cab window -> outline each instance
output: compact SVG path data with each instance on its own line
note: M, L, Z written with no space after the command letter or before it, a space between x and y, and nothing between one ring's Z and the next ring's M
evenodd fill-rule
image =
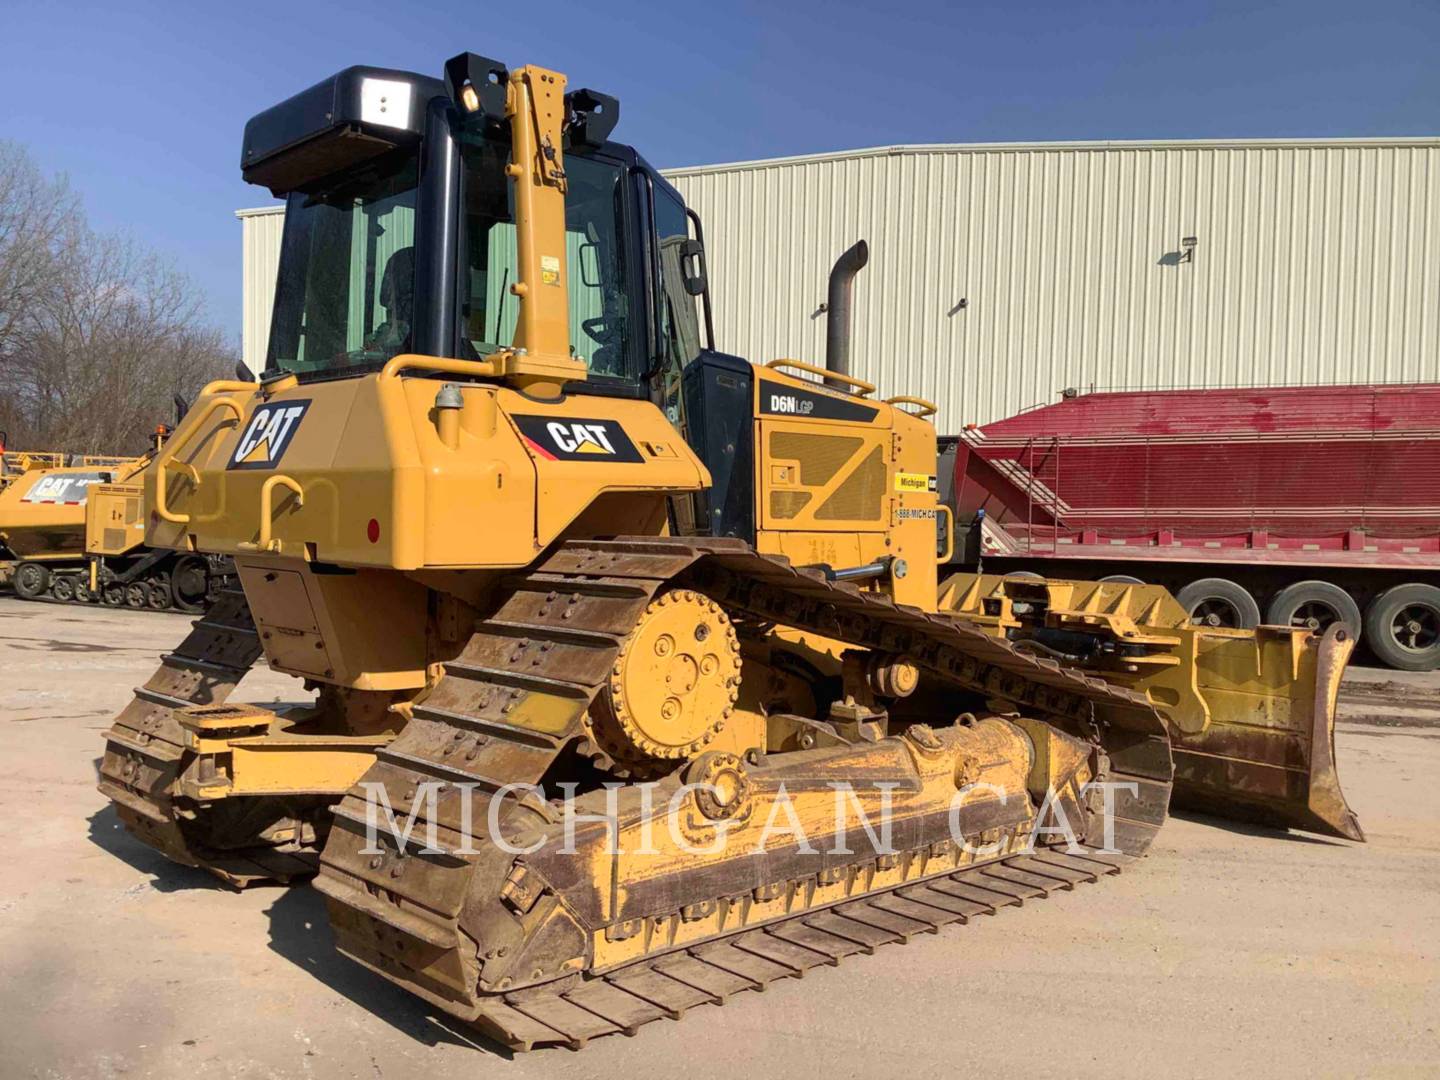
M585 357L592 378L636 380L640 371L635 356L639 327L631 316L629 270L623 238L624 168L617 164L573 154L564 159L569 184L566 199L566 250L571 354ZM504 169L509 157L509 146L479 137L461 142L465 173L464 246L460 285L461 350L478 358L513 344L519 302L509 289L516 282L517 254L513 198Z
M267 368L302 373L370 368L412 348L417 162L413 152L401 151L342 177L332 186L310 194L294 193L288 199Z
M659 253L662 293L659 309L661 348L665 351L658 364L660 385L657 389L662 406L672 422L678 425L683 421L680 411L680 379L684 368L700 354L701 345L695 298L686 289L681 266L681 246L689 237L689 221L683 204L667 191L656 186L654 202L655 230Z

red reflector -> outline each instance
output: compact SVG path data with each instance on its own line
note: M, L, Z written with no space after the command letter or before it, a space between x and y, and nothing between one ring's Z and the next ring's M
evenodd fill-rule
M378 520L371 518L367 525L367 537L372 544L378 542L380 534L380 526Z

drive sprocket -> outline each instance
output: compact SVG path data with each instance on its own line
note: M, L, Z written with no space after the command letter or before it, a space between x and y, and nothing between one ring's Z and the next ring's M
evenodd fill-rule
M738 700L741 668L739 640L731 619L716 601L692 589L676 588L657 596L646 608L619 649L610 676L588 713L593 743L626 772L662 772L698 754L722 729Z

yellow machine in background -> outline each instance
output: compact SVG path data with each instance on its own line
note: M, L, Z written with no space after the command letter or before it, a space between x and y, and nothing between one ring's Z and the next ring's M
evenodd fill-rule
M0 490L0 554L17 595L28 600L52 594L58 599L75 599L77 584L84 588L86 520L86 504L91 486L129 478L143 466L141 459L131 458L118 465L71 464L27 469ZM58 584L59 594L51 592Z
M1161 691L1037 651L976 617L935 579L951 529L935 493L936 440L926 401L876 395L840 363L749 362L700 346L696 297L710 314L699 225L667 183L631 149L609 141L619 103L550 71L459 55L441 81L410 73L353 67L252 119L245 132L244 175L289 199L267 372L260 383L212 383L143 476L147 543L189 554L232 555L241 581L164 661L108 732L100 786L134 834L171 857L240 884L318 872L340 948L373 970L517 1049L620 1031L840 957L1103 876L1146 849L1169 807L1176 729L1197 706L1182 694L1167 721ZM1293 659L1288 681L1267 661L1263 703L1297 739L1330 724L1343 653L1298 630L1273 636ZM227 700L260 655L319 691L314 706L284 714ZM1303 800L1275 798L1271 813L1333 832ZM377 803L399 810L406 835L369 835ZM776 841L769 826L784 808L797 830ZM1073 824L1074 847L1035 830ZM849 325L832 309L832 340L844 344ZM592 820L575 833L565 802ZM859 827L884 817L889 841ZM1169 654L1198 671L1182 640Z
M199 612L224 579L228 567L206 556L153 548L146 544L141 473L150 465L170 428L157 431L155 449L141 457L75 455L69 465L63 464L63 455L43 455L62 463L42 465L35 460L0 490L0 575L21 599L102 604L139 609Z

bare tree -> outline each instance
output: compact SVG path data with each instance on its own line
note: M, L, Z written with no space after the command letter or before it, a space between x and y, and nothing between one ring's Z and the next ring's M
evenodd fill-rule
M169 419L173 394L192 395L205 381L232 372L239 353L219 331L205 322L199 291L183 273L127 237L93 233L63 180L46 181L22 149L0 143L0 379L0 427L9 428L12 446L86 453L122 453L143 450L156 424Z
M52 249L58 238L81 218L79 203L64 177L46 178L21 146L12 142L0 141L0 356L5 356L26 306L43 293L53 277Z

